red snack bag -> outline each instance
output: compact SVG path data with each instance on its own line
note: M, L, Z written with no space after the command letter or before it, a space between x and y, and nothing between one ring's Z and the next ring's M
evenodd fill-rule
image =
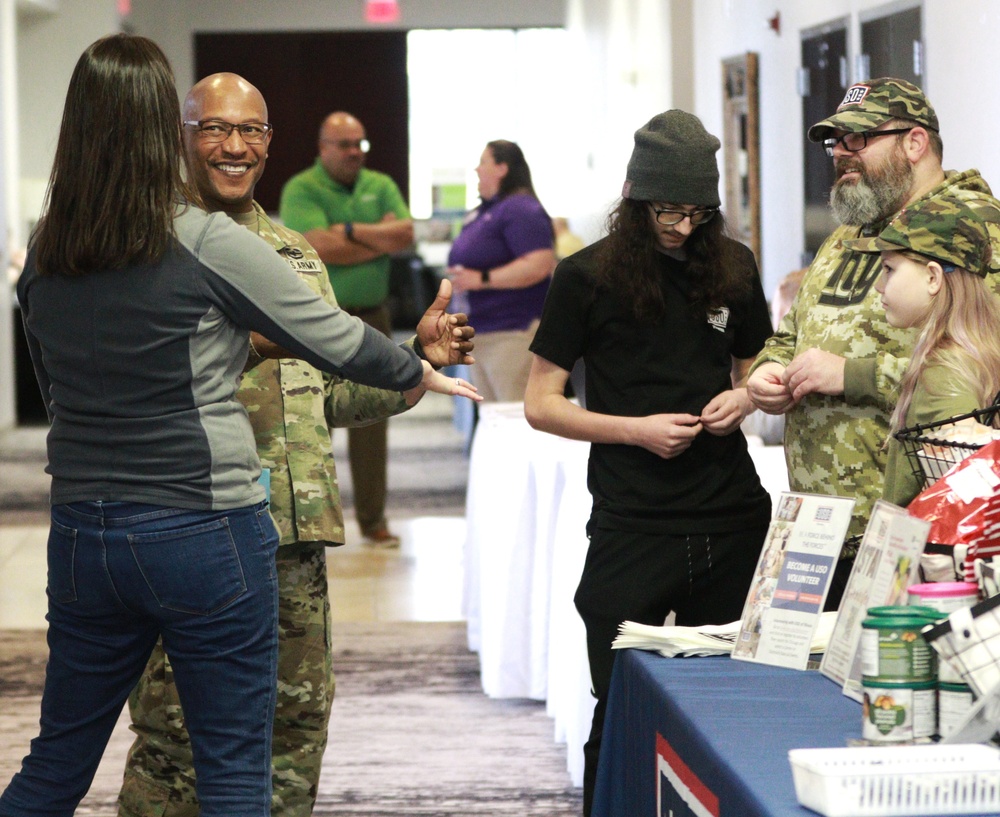
M971 563L976 559L1000 551L1000 525L994 523L1000 510L1000 439L985 445L954 466L937 481L920 493L907 507L911 515L932 522L927 542L940 545L963 546L969 548L964 567L967 580L974 580Z

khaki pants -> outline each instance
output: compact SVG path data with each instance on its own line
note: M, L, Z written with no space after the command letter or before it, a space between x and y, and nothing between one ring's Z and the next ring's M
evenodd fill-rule
M365 426L347 429L349 465L352 477L355 513L362 535L368 536L386 525L385 512L387 493L387 446L388 420L382 420ZM387 307L383 305L372 309L348 311L386 336L391 337L391 318Z
M501 402L523 402L532 360L529 346L541 321L535 320L526 330L487 332L474 336L475 347L473 353L476 363L470 369L471 380L486 401Z

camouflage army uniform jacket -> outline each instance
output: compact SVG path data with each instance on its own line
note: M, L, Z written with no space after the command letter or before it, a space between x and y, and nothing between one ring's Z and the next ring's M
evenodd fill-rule
M891 218L882 223L861 228L845 225L836 229L822 245L804 278L790 310L754 362L751 372L767 361L787 366L796 355L814 347L846 358L843 395L810 394L786 415L785 450L791 490L855 498L856 503L849 535L862 534L875 501L882 496L890 416L916 335L916 329L896 329L887 324L880 297L873 285L881 270L880 254L852 251L843 246L843 240L877 234ZM977 170L948 173L945 181L927 193L927 197L948 193L952 195L990 193L989 187Z
M405 411L407 407L402 394L356 384L322 372L299 359L266 360L251 352L237 396L248 412L262 466L270 469L271 512L278 529L282 546L296 542L319 542L335 545L344 544L344 523L329 428L361 425ZM233 215L233 219L255 232L270 245L299 273L300 277L335 307L336 302L325 267L317 254L301 235L271 220L255 201L253 212Z

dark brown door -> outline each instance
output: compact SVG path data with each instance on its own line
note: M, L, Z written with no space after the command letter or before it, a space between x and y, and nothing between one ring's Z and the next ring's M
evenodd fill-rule
M810 262L822 242L837 225L828 206L829 192L835 179L832 163L821 145L809 141L805 133L809 127L833 113L842 100L848 83L846 48L847 33L844 25L829 27L818 33L803 36L800 87L802 95L803 126L804 188L804 232L805 242L803 264Z
M861 23L861 69L859 79L890 76L905 79L921 87L924 80L921 17L921 9L918 7L869 20Z

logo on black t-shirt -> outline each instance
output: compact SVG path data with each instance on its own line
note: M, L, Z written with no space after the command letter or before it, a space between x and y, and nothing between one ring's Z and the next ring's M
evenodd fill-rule
M730 311L728 307L722 307L708 312L708 324L718 331L725 332L730 315Z

